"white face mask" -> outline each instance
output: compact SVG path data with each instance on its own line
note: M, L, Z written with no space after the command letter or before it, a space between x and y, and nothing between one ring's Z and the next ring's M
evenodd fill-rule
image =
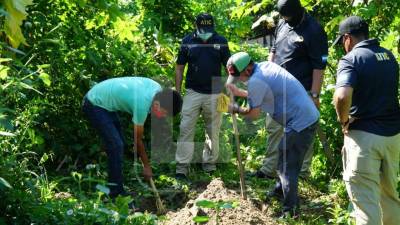
M204 41L206 41L214 34L210 32L204 33L199 33L197 30L197 36Z

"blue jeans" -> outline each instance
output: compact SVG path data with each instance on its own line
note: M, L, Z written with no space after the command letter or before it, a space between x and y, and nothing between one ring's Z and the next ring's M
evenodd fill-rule
M121 130L121 126L116 112L111 112L107 110L97 106L93 105L85 96L83 100L82 109L89 121L92 126L97 132L102 140L104 146L108 157L108 182L112 184L109 185L110 191L110 196L114 197L124 192L123 185L123 180L122 167L123 157L124 143L123 136Z
M298 182L299 174L301 170L305 154L313 142L315 135L316 131L317 123L314 123L300 132L292 131L285 133L284 134L279 145L279 159L278 166L279 180L275 186L275 191L283 193L283 212L294 210L299 204L298 191Z

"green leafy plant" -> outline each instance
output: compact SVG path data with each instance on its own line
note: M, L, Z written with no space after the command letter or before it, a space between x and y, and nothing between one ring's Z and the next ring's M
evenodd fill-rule
M225 201L220 201L216 202L207 200L201 200L196 202L196 206L203 208L213 209L216 211L216 215L215 220L217 225L218 225L220 220L219 213L222 209L229 209L236 208L239 204L238 202L234 201L235 202ZM193 218L193 221L200 223L206 222L209 221L210 218L207 216L197 216Z
M22 24L23 20L25 20L27 16L26 7L32 4L32 0L5 0L1 3L4 4L5 10L7 12L5 21L4 22L5 28L4 30L9 40L13 47L19 47L20 43L27 44L25 39L20 28Z
M350 209L345 209L341 208L339 204L335 204L334 206L328 209L329 213L331 213L333 217L334 218L329 219L329 222L333 224L353 225L355 225L354 219L350 217Z
M93 84L108 78L124 76L143 76L156 79L166 86L174 86L174 68L180 41L185 35L194 30L194 17L201 12L209 12L214 16L217 31L228 39L231 52L248 51L257 62L267 60L268 48L255 44L247 44L246 40L254 34L250 26L259 19L271 19L276 1L268 0L187 0L141 0L137 1L103 0L94 1L82 0L46 0L3 0L0 9L0 193L1 223L10 224L155 224L158 218L150 214L126 214L126 203L129 198L107 203L106 159L98 139L80 111L82 98ZM320 108L321 116L320 125L327 135L329 147L333 154L333 161L326 160L320 143L316 142L309 187L299 187L304 191L314 191L325 198L324 208L330 208L329 213L306 213L299 224L315 224L315 214L323 223L349 224L348 196L341 180L341 149L343 138L332 103L337 61L343 54L339 48L329 48L329 65L325 72ZM301 0L302 4L323 26L331 42L337 34L338 24L346 15L359 15L367 19L370 25L370 37L378 37L382 45L392 51L396 58L400 60L400 1L356 1L352 4L346 0ZM259 167L264 156L267 137L262 119L250 125L240 118L241 146L247 169L255 170ZM233 155L232 126L229 118L225 117L222 125L220 157L224 163L218 173L227 185L238 186L237 171ZM184 203L183 196L196 195L195 187L179 184L173 179L175 166L169 165L153 165L155 174L160 175L155 181L158 187L168 189L175 188L176 195L167 196L168 205L178 208ZM273 182L252 178L248 184L249 192L258 198L264 198L266 188L272 186ZM134 187L141 197L151 196L151 192L140 186L134 171L126 168L127 187ZM124 130L131 137L128 115L120 115ZM204 141L204 123L198 127L195 138L199 142ZM210 177L194 171L196 175L192 176L194 182L206 182ZM175 119L174 135L178 134L179 118ZM132 141L127 137L127 146L131 147ZM272 206L275 212L279 210L277 204ZM213 207L221 208L215 202Z

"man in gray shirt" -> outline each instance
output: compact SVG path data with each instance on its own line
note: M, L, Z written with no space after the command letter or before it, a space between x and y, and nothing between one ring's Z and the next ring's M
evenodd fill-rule
M270 114L274 120L284 127L284 133L279 145L279 156L278 167L279 179L276 184L274 191L278 194L283 195L283 217L294 217L299 214L297 212L299 202L298 197L298 179L303 160L307 150L312 143L315 135L316 125L319 118L319 113L315 105L300 82L291 74L277 64L270 62L253 63L249 55L244 52L240 52L231 56L227 64L229 75L226 87L235 95L241 97L247 97L249 104L249 108L243 108L236 105L230 105L231 112L236 112L252 119L257 118L260 114L261 110ZM247 87L247 91L236 87L233 83L237 79L243 82L248 82Z

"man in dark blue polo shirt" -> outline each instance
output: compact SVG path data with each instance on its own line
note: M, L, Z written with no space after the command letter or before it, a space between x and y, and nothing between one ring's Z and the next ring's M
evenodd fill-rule
M298 0L278 0L277 5L278 11L283 18L279 22L275 31L275 41L269 55L269 60L279 65L284 68L296 78L302 84L317 107L319 107L319 96L323 80L323 73L326 66L328 51L328 47L326 34L320 24L311 16L307 13ZM254 175L260 178L271 178L276 177L276 172L278 160L278 150L279 142L283 134L283 127L273 120L271 116L267 113L267 120L268 142L265 159L262 166ZM311 145L305 156L301 172L303 176L307 177L312 158L313 146Z
M205 122L206 132L206 141L204 145L203 156L203 169L208 172L213 172L216 168L215 164L218 158L219 146L219 132L221 121L221 113L217 112L216 108L217 97L221 93L223 86L221 79L221 65L225 66L230 54L227 40L218 34L214 29L214 21L212 16L206 13L202 13L196 17L196 30L192 33L184 37L178 55L176 70L176 91L181 92L182 79L185 66L188 65L185 82L186 94L183 100L181 124L180 125L180 135L178 141L176 156L177 165L176 168L176 174L177 178L186 178L188 171L189 165L192 159L194 150L194 138L196 122L201 114Z
M379 46L379 42L375 39L368 39L368 25L361 17L351 16L342 21L339 26L339 35L334 44L342 43L347 54L341 59L338 66L336 90L334 96L334 102L339 122L341 123L344 136L343 161L343 178L345 182L348 194L355 210L356 224L398 224L400 220L400 202L397 190L400 150L400 109L398 96L399 74L399 65L391 52Z

